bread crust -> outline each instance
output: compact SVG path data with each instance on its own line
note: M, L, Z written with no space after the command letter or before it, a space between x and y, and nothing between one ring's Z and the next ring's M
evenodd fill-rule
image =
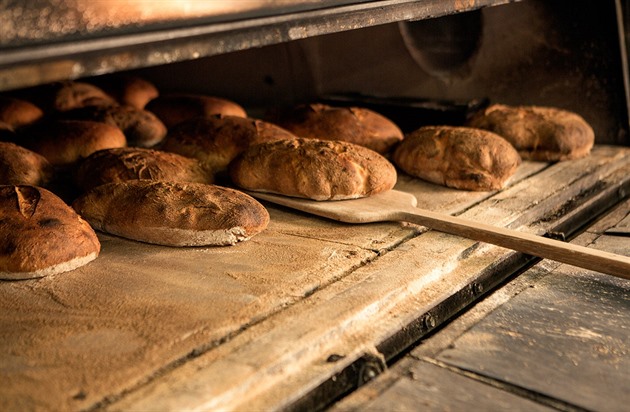
M221 115L243 117L247 116L246 111L237 103L227 99L211 96L192 94L164 94L152 100L146 105L146 109L154 113L169 129L177 124L181 122L199 117L207 117L217 115Z
M142 77L129 75L112 75L97 79L92 82L116 100L119 104L131 106L143 110L147 103L159 96L159 91L155 85Z
M385 117L371 110L357 107L333 107L323 104L308 104L298 106L291 111L282 115L278 121L278 124L300 137L324 140L332 140L345 141L367 147L382 154L386 153L397 143L403 139L404 135L397 125Z
M316 200L334 200L349 199L370 196L393 188L396 182L396 172L394 166L380 154L365 147L346 142L298 138L264 143L252 146L235 159L230 165L229 171L231 179L236 185L249 190L268 192Z
M470 127L475 127L491 131L500 135L510 142L524 159L543 161L560 161L580 158L588 155L594 143L594 132L590 125L578 114L568 111L550 107L530 106L509 106L496 104L490 106L474 115L467 123Z
M100 251L100 243L94 231L76 212L55 195L43 188L24 185L2 185L0 189L0 232L4 234L0 238L0 279L25 279L45 276L72 270L89 262L97 257Z
M216 246L233 245L246 240L265 229L269 221L268 211L258 202L244 193L228 188L208 184L139 180L107 184L96 187L77 199L73 204L74 208L98 230L131 239L149 243L171 246Z
M255 119L234 116L217 115L206 118L199 118L180 123L170 130L161 147L163 150L198 159L207 170L217 173L227 170L228 164L239 154L253 144L284 139L291 139L296 138L293 134L271 123Z
M4 96L0 96L0 122L4 123L11 127L11 129L16 129L33 124L34 123L42 118L44 114L40 108L28 101L20 99Z
M172 153L140 148L116 148L114 149L106 149L95 152L82 161L77 169L75 180L78 187L85 191L102 184L144 179L151 180L160 180L184 182L213 183L213 176L204 170L196 159L189 158Z
M400 169L413 176L438 184L454 188L475 191L497 190L502 188L515 171L521 162L521 158L513 147L503 138L493 133L475 128L442 126L425 126L409 134L396 148L391 159Z
M116 104L115 100L98 87L88 83L77 81L63 81L61 82L56 82L24 90L21 95L27 100L32 102L43 110L46 114L74 109L80 107L105 104L106 105Z
M50 181L53 175L53 167L44 157L39 154L17 145L7 142L0 142L0 184L5 185L25 185L44 186Z

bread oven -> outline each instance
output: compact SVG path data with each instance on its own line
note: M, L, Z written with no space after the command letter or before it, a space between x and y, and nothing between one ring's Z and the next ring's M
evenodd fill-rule
M569 273L597 280L595 288L616 297L618 334L629 324L623 298L629 283L517 252L400 221L349 225L263 202L271 217L268 228L248 241L227 247L168 247L137 242L99 232L101 255L86 266L53 276L0 283L0 340L2 347L0 405L7 410L320 409L362 407L360 400L385 394L395 368L419 342L445 342L435 331L452 331L462 312L484 298L491 304L519 285L541 290L541 279ZM424 125L458 125L490 103L551 106L579 113L595 131L595 145L588 157L562 162L523 161L505 189L473 192L435 185L399 172L396 189L416 195L418 207L529 233L595 245L628 256L630 247L623 237L605 237L623 226L628 207L629 144L628 9L627 1L503 0L466 1L346 0L241 1L237 2L39 0L30 2L6 1L0 6L0 91L18 95L28 88L62 80L98 82L120 73L136 75L153 82L161 93L196 93L229 98L245 107L249 116L272 119L275 109L310 101L371 108L395 121L406 133ZM624 375L601 392L605 398L567 395L544 386L524 385L516 378L497 379L488 363L465 366L436 356L432 364L529 399L543 406L611 409L624 405ZM611 348L604 345L597 364L627 371L627 341ZM570 337L594 332L577 328L555 332ZM361 391L385 376L384 383L371 386L372 396ZM606 319L590 319L602 328ZM533 355L532 364L545 362Z

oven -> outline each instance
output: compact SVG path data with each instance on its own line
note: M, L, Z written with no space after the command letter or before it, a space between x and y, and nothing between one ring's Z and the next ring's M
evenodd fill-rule
M557 263L407 223L345 224L265 203L272 221L262 234L233 247L174 248L140 243L100 233L102 252L94 262L73 271L39 279L0 282L0 340L2 347L0 404L4 410L298 410L360 408L386 392L388 375L416 349L470 313L480 302L493 302L519 284L523 290L559 268ZM317 100L337 105L364 105L389 116L406 132L427 124L461 124L467 116L490 102L561 107L579 113L594 129L597 143L588 157L561 163L525 161L505 189L489 192L470 192L440 187L400 173L395 188L416 195L419 207L530 233L593 245L606 234L602 219L612 228L628 214L629 155L628 1L504 0L437 1L421 0L161 1L7 0L0 7L0 89L4 94L60 80L92 80L118 73L135 74L153 82L162 93L183 92L227 97L246 107L252 117L267 117L269 109ZM557 401L561 396L530 388L528 398L545 406L590 409L589 403ZM617 278L606 292L627 298L629 284ZM629 347L625 344L600 362L628 366L621 353ZM628 256L630 247L623 237L615 237L610 250ZM620 392L607 399L619 408L628 397ZM466 369L484 381L483 367ZM618 311L627 310L627 300L617 299ZM514 393L527 390L509 381ZM444 359L434 364L452 370Z

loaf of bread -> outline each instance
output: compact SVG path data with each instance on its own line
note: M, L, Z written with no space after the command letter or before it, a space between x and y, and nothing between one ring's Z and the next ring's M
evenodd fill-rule
M62 81L48 84L25 90L19 94L27 100L32 102L39 107L46 113L69 110L80 107L99 105L104 104L108 105L115 104L115 100L98 87L88 83L76 81Z
M253 144L283 139L291 139L296 138L293 134L273 124L255 119L232 116L216 115L205 118L199 118L180 123L170 130L161 147L163 150L198 159L206 169L214 173L222 172L226 170L229 163L240 153Z
M579 158L588 155L594 143L594 132L590 125L578 114L568 111L550 107L528 106L510 106L495 104L477 113L467 122L468 126L489 130L500 135L510 142L524 159L543 161L559 161Z
M220 115L246 117L247 115L244 109L236 103L227 99L211 96L192 94L169 94L165 95L161 95L157 98L150 101L145 108L157 115L169 129L177 124L181 122L199 117L206 117L216 115Z
M100 88L106 93L116 100L119 104L131 106L143 110L147 103L159 96L159 91L155 85L142 77L130 75L117 74L105 76L93 79L90 82Z
M68 120L82 120L95 121L109 124L117 127L122 130L126 138L128 146L144 147L146 148L155 146L163 140L167 132L165 125L152 113L148 111L130 106L117 105L110 105L87 106L67 111L60 115L60 118Z
M401 169L410 175L438 184L459 189L477 191L500 190L514 173L521 162L521 158L513 147L503 138L493 133L475 128L443 126L425 126L409 134L405 138L396 148L392 157L393 162Z
M73 204L76 211L98 230L131 239L149 243L171 246L213 246L233 245L240 241L244 241L265 229L269 221L268 211L258 202L244 193L235 190L214 185L195 183L170 182L143 180L133 180L128 182L110 183L96 187L77 199Z
M100 251L100 243L92 228L71 208L55 195L45 189L33 186L2 185L0 189L0 242L0 279L10 280L35 278L70 271L86 264L95 259Z
M333 107L322 104L308 104L298 106L293 109L280 115L278 124L299 137L326 140L346 141L366 147L383 154L387 153L394 145L403 139L404 135L397 125L385 117L371 110L357 107Z
M30 125L41 119L44 114L40 108L28 101L4 96L0 96L0 122L1 122L9 126L13 130Z
M17 145L7 142L0 142L0 185L28 185L43 186L49 182L53 175L53 170L52 166L44 157L39 154Z
M198 160L166 152L140 148L117 148L101 150L93 153L80 163L77 169L75 178L77 186L85 191L102 184L142 179L184 182L212 183L214 177L202 168Z
M346 142L296 138L259 144L250 147L232 162L229 169L231 179L239 187L250 190L268 192L316 200L338 200L365 197L389 190L396 184L396 172L394 166L380 154L367 148Z
M23 142L26 147L42 155L54 166L68 166L98 150L126 146L126 138L119 128L104 123L88 121L67 120L65 121L53 121L44 123L29 131Z
M0 121L0 141L14 142L18 141L18 136L13 127L7 123Z

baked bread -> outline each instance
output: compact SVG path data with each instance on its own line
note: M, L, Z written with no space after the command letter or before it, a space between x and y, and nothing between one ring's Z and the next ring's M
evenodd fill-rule
M77 199L73 204L74 208L98 230L127 238L149 243L171 246L184 246L233 245L240 241L244 241L265 229L269 221L268 212L260 203L244 193L231 189L208 184L139 180L133 180L128 182L110 183L96 187Z
M131 106L143 110L147 103L159 96L159 92L154 84L141 77L130 75L110 75L100 78L96 78L90 81L116 100L119 104Z
M298 136L305 138L313 138L323 140L333 140L344 141L360 145L369 148L382 154L386 153L397 143L403 139L404 135L397 125L385 117L371 110L357 107L333 107L322 104L308 104L298 106L292 110L280 115L278 124Z
M97 186L108 183L145 179L150 180L159 180L185 182L212 183L214 177L205 171L197 160L172 153L140 148L116 148L102 150L95 152L82 161L77 169L75 179L78 187L85 191Z
M230 165L229 171L232 181L238 186L249 190L267 192L316 200L338 200L365 197L389 190L396 184L396 172L394 166L380 154L367 148L346 142L297 138L264 143L252 146L235 159Z
M96 258L100 251L100 243L95 233L89 225L59 198L47 190L39 187L23 185L2 185L0 189L0 233L4 234L0 238L0 279L10 280L35 278L70 271L86 264Z
M14 142L18 140L18 138L17 134L12 126L7 123L0 121L0 141Z
M170 130L161 147L163 150L180 154L187 157L197 158L207 170L216 173L225 171L229 163L240 153L253 144L283 139L291 139L296 138L293 134L273 124L259 120L234 116L215 115L207 118L199 118L180 123Z
M126 146L126 139L121 130L114 126L99 122L72 120L45 122L29 131L29 135L24 138L24 146L42 155L54 166L68 166L98 150Z
M181 122L199 117L206 117L220 114L225 115L243 117L247 116L245 110L235 102L222 98L203 95L191 94L169 94L165 95L161 95L157 98L150 101L145 108L157 115L169 129L177 124Z
M20 146L7 142L0 142L0 185L28 185L43 186L49 182L53 175L53 169L50 163L42 156L34 152Z
M425 126L407 135L394 151L392 157L393 162L401 169L411 175L438 184L459 189L477 191L500 190L514 173L521 162L521 158L513 147L503 138L493 133L475 128L443 126Z
M97 121L115 126L122 130L126 138L128 146L145 147L153 147L163 140L167 133L165 125L151 112L130 106L117 105L110 105L88 106L67 111L62 114L60 118L65 119Z
M594 132L590 125L578 114L557 108L533 106L510 106L495 104L477 113L467 122L468 126L488 130L500 135L510 142L524 159L543 161L559 161L579 158L588 155L594 143Z
M1 122L9 126L14 130L34 123L42 118L44 114L40 108L26 100L3 96L0 96L0 122Z
M79 107L99 105L103 104L110 105L116 103L114 99L108 95L101 89L89 83L74 81L62 81L48 84L29 89L23 91L24 98L34 103L47 113L70 110Z

